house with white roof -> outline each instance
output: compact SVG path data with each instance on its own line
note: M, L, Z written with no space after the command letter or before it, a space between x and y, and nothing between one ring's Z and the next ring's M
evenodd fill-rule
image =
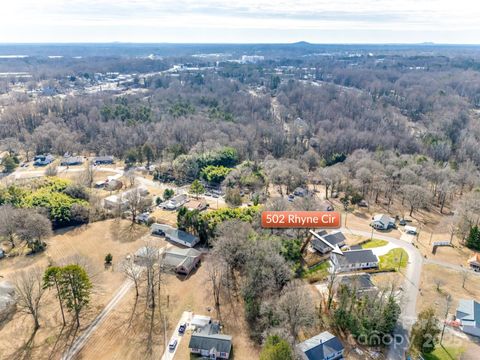
M395 219L387 215L383 214L378 214L373 217L373 221L370 225L374 228L378 230L387 230L394 227L395 225Z

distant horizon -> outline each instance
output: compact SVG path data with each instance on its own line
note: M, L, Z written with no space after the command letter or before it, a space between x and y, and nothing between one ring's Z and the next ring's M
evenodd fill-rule
M253 44L285 44L302 40L315 44L413 44L429 42L440 44L480 44L480 4L467 0L400 0L393 2L389 0L305 0L245 0L240 3L229 0L77 0L69 2L62 0L17 0L2 4L2 20L0 24L0 43L101 43L120 42L124 43Z
M36 42L32 41L20 42L0 42L0 46L3 45L108 45L113 45L117 44L122 45L206 45L292 45L301 44L317 46L332 45L375 45L382 46L397 45L430 46L480 46L480 42L476 43L469 43L435 42L426 41L422 42L312 42L301 40L297 41L291 42L187 42L173 42L165 41L161 42L125 41L102 41L98 42L82 41L42 41Z

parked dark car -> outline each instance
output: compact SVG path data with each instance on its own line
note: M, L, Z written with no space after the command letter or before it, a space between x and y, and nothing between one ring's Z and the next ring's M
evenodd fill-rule
M405 219L401 219L399 222L400 227L401 226L405 226L407 222L406 221Z
M161 236L165 236L165 232L163 230L159 229L156 229L152 231L153 236L154 235Z
M186 329L186 325L185 323L180 325L178 330L179 334L184 334L184 333Z

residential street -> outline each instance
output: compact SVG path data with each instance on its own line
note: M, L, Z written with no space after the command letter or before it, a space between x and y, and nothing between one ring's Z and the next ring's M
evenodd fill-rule
M408 344L409 332L416 318L416 304L419 291L421 273L422 269L423 259L418 249L409 242L388 236L374 230L374 238L385 240L397 247L403 248L407 253L409 257L409 262L405 272L403 274L405 278L403 289L403 296L401 300L402 311L395 332L395 340L390 346L387 359L391 360L400 360L405 359L405 353L408 348ZM341 228L342 231L369 238L372 234L371 232L363 231L347 228Z

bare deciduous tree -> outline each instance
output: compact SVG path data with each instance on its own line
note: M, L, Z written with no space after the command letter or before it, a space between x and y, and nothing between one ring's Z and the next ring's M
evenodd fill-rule
M24 312L32 316L34 323L34 332L40 327L39 320L39 313L41 305L41 301L45 291L43 284L43 273L37 268L27 269L22 271L13 278L17 299L17 306Z
M315 320L315 308L309 291L304 282L300 280L293 280L286 285L283 290L277 304L277 310L280 316L288 330L291 337L295 341L301 328L305 326L309 326L313 324Z
M0 207L0 237L6 238L10 243L12 248L16 247L15 246L15 236L18 225L18 213L17 209L10 205L4 205Z
M131 214L132 222L133 223L135 222L138 215L140 213L147 209L152 203L151 198L142 196L138 188L133 188L124 195L127 202L127 210L129 210Z
M220 298L222 290L222 286L224 282L225 270L225 266L221 262L221 260L217 259L211 259L211 261L207 262L208 282L210 286L212 293L214 301L214 305L216 310L218 319L221 319L220 302Z
M142 273L143 272L141 267L140 267L134 263L133 259L128 259L124 261L123 266L123 271L127 277L128 278L134 283L136 294L136 298L138 298L139 294L139 287L141 279Z

